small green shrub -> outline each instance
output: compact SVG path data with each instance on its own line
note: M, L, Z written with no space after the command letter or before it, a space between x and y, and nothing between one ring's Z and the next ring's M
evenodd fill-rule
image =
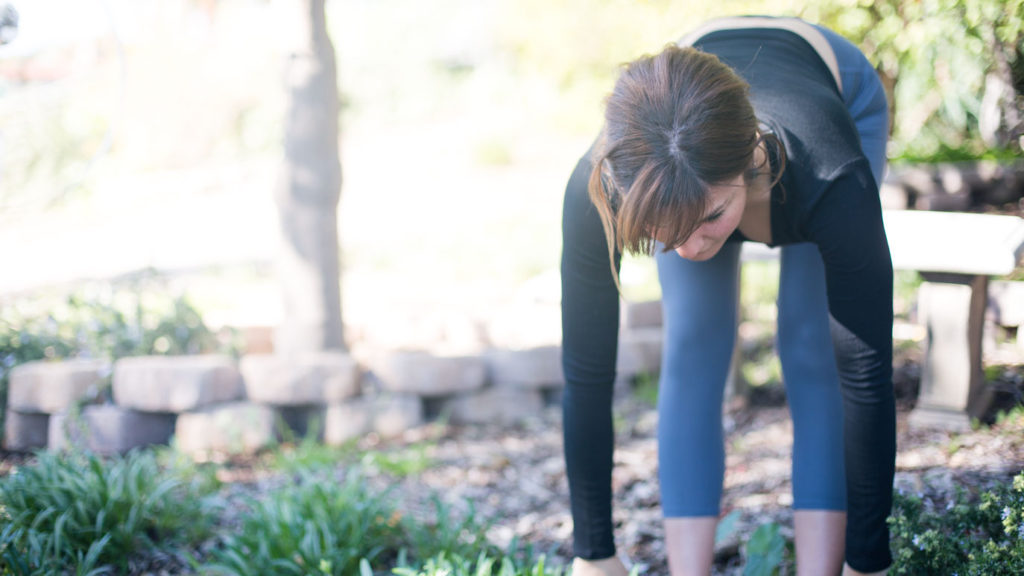
M416 475L429 468L434 461L430 454L430 448L434 444L427 442L413 444L397 451L383 451L373 450L365 452L360 459L360 465L369 473L381 472L396 477L404 477Z
M221 548L214 552L214 563L202 572L210 574L259 575L271 573L281 575L296 574L350 575L357 572L361 560L382 564L401 547L403 540L401 518L385 494L374 494L368 490L359 474L351 474L343 481L321 476L306 475L295 485L274 493L265 499L251 501L251 511L244 518L238 534L226 537Z
M479 517L471 501L467 503L469 507L466 513L460 517L452 512L451 507L443 502L441 498L435 495L432 500L434 507L434 521L426 522L406 517L402 520L407 537L408 546L406 550L413 559L419 561L445 554L457 557L472 557L479 554L496 555L500 551L488 542L486 534L492 523Z
M747 542L745 549L746 560L743 572L744 576L773 576L779 573L780 568L787 556L792 556L791 546L780 532L780 526L775 523L767 523L758 527Z
M77 566L78 574L117 568L120 573L133 558L158 549L169 550L196 544L210 533L213 505L209 497L214 487L208 480L197 475L185 475L175 468L161 465L155 452L133 452L126 456L105 460L93 455L40 453L35 463L21 468L0 482L0 524L6 525L0 537L0 574L59 574L68 567Z
M962 576L994 576L1020 574L1024 573L1024 472L1014 479L1011 486L1002 485L973 497L961 489L953 499L942 509L929 499L913 495L895 494L893 515L888 519L892 533L891 540L895 558L890 573L896 575L958 574Z
M279 416L277 424L277 433L282 440L265 453L264 464L272 470L280 471L292 474L304 474L331 469L351 459L356 448L354 439L341 446L328 445L320 439L324 424L322 418L315 418L310 421L306 434L299 438Z

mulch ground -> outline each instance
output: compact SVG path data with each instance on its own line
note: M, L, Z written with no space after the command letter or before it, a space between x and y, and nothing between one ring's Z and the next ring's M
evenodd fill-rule
M424 471L401 478L381 473L368 479L382 490L389 488L400 511L429 520L436 517L432 498L439 497L459 514L475 509L476 517L494 519L488 536L501 547L517 540L559 564L571 558L571 521L563 459L559 406L550 406L541 413L514 426L458 426L433 423L407 433L403 438L385 441L374 437L364 439L360 448L388 452L426 446L430 464ZM725 417L727 460L723 512L740 511L737 530L716 548L715 575L741 574L742 544L760 524L778 522L787 538L792 536L790 465L792 427L781 386L755 388L745 406L729 411ZM962 433L912 429L906 425L919 370L913 357L898 360L895 382L899 401L898 426L897 488L923 494L941 505L951 498L959 485L981 489L995 482L1005 482L1024 469L1024 419ZM613 482L617 541L621 551L646 574L667 574L657 479L656 413L652 406L625 388L618 392L615 406L617 434ZM246 498L286 488L295 478L265 466L265 457L232 458L221 465L220 475L226 483L223 494L229 505L221 529L230 531L243 511ZM184 559L151 559L139 574L187 573ZM1024 365L1005 368L999 386L1021 392L1024 379ZM31 459L23 455L0 454L0 477Z
M559 410L554 406L543 414L516 427L448 427L436 441L433 466L422 474L397 481L404 508L429 514L423 506L434 491L454 506L472 501L478 514L497 519L490 535L501 545L515 538L561 559L571 558L571 522L561 446ZM787 407L779 401L779 393L762 394L750 405L726 415L727 468L722 513L738 510L741 515L737 531L716 549L716 574L740 574L742 564L741 545L758 526L772 521L781 525L783 534L792 536L790 461L792 430ZM1024 438L1020 424L997 426L963 433L910 429L907 424L906 401L898 417L897 488L923 494L941 504L951 499L958 485L982 488L995 482L1005 482L1024 469ZM667 574L657 480L656 413L649 405L625 393L616 402L618 429L613 480L617 540L621 550L647 574Z

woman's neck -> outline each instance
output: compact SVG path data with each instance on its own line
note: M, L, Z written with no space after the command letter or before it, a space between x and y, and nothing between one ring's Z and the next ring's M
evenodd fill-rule
M763 169L768 166L766 150L763 143L755 150L754 159L754 166L761 166L757 174L748 184L746 204L739 226L740 232L749 239L763 243L770 244L772 239L770 219L771 211L771 177L770 170Z

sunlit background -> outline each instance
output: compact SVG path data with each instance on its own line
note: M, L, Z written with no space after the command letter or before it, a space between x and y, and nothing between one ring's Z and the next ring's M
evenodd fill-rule
M747 13L791 14L830 24L855 39L883 72L902 71L891 157L980 152L977 124L986 70L976 64L989 47L971 44L971 19L956 12L942 19L945 3L838 0L809 4L795 1L457 0L328 0L328 28L337 53L343 183L339 214L344 316L349 341L371 340L399 347L430 342L460 347L556 340L561 201L565 179L600 127L601 103L619 64L664 45L710 16ZM269 327L283 314L273 271L278 229L272 193L283 155L284 86L282 75L285 0L22 0L9 2L20 14L17 37L0 51L0 305L18 306L83 288L102 295L113 286L138 286L141 279L171 293L187 293L210 326ZM645 260L627 260L623 273L627 294L640 299L658 296L651 265ZM938 35L968 49L944 56ZM999 2L956 2L989 9Z

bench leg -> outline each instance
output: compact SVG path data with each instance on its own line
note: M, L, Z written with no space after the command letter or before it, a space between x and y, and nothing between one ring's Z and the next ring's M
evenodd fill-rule
M918 402L910 417L910 426L935 427L961 431L969 429L971 418L981 418L991 406L994 399L992 392L986 388L982 364L982 336L987 299L988 277L954 274L940 274L922 273L924 281L918 292L919 313L927 331Z

